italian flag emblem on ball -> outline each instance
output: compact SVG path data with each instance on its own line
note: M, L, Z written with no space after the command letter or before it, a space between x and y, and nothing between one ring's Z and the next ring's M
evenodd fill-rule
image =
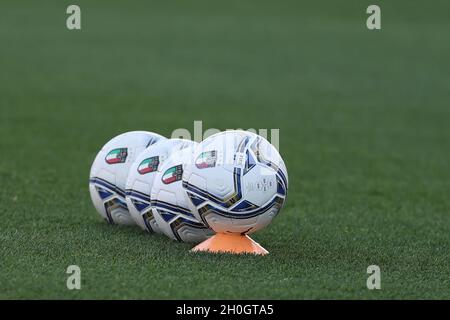
M197 159L195 164L197 168L201 169L213 167L216 165L217 156L217 152L214 150L215 151L210 151L201 153Z
M162 177L162 182L165 184L169 184L182 179L182 175L183 171L182 169L182 165L178 165L173 167L172 167L165 171L164 175Z
M142 175L152 172L156 171L158 168L159 160L157 156L155 157L147 158L141 162L138 168L138 172Z
M125 163L128 153L127 152L127 148L116 148L118 149L111 150L107 155L105 159L105 161L109 164Z

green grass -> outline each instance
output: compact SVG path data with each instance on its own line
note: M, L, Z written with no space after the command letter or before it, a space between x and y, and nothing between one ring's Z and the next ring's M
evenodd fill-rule
M82 31L68 31L65 27L67 1L42 2L2 0L0 6L0 254L0 298L233 298L237 299L270 298L376 298L450 298L450 117L449 58L450 10L449 1L377 1L382 7L382 31L367 31L365 10L372 1L304 1L243 3L239 1L221 1L212 6L211 1L172 2L78 1L82 9ZM192 129L194 120L202 120L205 128L280 128L281 152L289 169L290 187L287 206L268 228L252 236L271 252L266 257L193 254L188 251L191 245L172 242L164 237L145 234L138 229L106 225L96 213L89 199L88 173L95 154L108 139L124 131L142 129L168 135L178 127ZM82 291L67 291L65 270L70 263L82 267ZM373 263L381 267L383 289L370 291L366 287L366 268Z

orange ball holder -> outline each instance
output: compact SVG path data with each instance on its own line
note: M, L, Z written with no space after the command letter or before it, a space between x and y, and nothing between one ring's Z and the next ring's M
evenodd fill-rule
M217 233L217 234L204 241L190 250L196 252L224 253L239 254L246 254L265 255L269 253L269 252L256 242L246 235L234 234Z

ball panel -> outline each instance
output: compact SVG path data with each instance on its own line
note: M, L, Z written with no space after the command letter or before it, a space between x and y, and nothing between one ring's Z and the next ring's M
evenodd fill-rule
M242 179L243 191L243 197L245 200L258 206L262 206L268 202L273 196L277 191L277 184L276 175L273 170L258 164L245 174Z
M213 208L204 207L198 210L198 215L199 215L202 222L207 226L216 232L227 232L227 228L223 228L223 226L227 226L232 224L232 219L227 217L222 216L216 213L211 209Z

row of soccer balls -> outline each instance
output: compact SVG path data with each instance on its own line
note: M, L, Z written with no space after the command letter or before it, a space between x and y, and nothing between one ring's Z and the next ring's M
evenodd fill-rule
M105 220L112 224L137 225L150 232L163 233L173 239L185 242L201 242L216 232L229 233L250 234L268 225L281 209L286 199L288 186L288 177L286 167L278 151L264 138L254 133L236 130L222 132L209 137L200 143L182 139L168 139L155 133L142 131L127 132L112 139L103 147L94 160L90 174L90 195L96 209Z

